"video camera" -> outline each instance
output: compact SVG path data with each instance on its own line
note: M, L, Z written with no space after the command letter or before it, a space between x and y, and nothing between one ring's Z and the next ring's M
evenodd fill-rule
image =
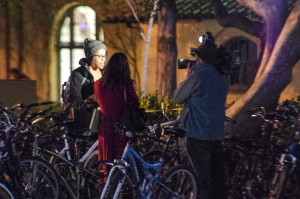
M185 69L189 67L193 67L191 66L195 65L196 61L194 60L184 59L180 58L179 60L178 58L178 69ZM207 32L207 35L201 35L199 38L199 42L201 43L206 42L210 42L214 43L214 39L213 35L209 32ZM197 52L197 48L191 48L190 53L193 57L195 57Z
M221 45L218 49L217 55L218 61L215 65L216 69L222 74L227 75L232 73L239 65L238 61L237 61L239 57L237 53L232 52ZM178 58L178 69L186 69L195 65L197 61L193 60L185 59L180 58L179 60ZM214 44L215 39L214 38L211 32L206 32L207 34L199 37L199 41L200 43L207 42ZM190 53L193 57L195 57L197 53L198 48L191 48Z
M189 67L193 67L191 66L195 65L196 61L195 60L183 59L178 59L178 69L185 69ZM191 48L190 54L194 57L196 56L196 54L197 48Z

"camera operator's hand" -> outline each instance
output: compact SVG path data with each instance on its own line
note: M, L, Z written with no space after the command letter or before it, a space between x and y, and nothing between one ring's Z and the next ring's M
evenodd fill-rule
M189 64L188 65L188 66L186 70L186 78L190 76L189 75L193 72L193 65Z

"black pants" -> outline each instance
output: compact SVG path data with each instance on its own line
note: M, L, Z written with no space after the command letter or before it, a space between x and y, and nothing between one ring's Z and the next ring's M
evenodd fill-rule
M187 138L187 149L190 157L192 161L194 167L198 175L198 199L223 199L227 197L227 192L225 189L225 169L223 155L222 145L222 141L216 141L202 140L190 138Z

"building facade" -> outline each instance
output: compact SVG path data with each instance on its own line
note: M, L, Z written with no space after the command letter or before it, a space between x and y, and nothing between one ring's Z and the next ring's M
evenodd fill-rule
M84 38L88 37L101 40L108 46L108 54L112 56L113 52L121 51L127 54L132 72L132 77L136 82L136 90L141 92L142 84L145 49L146 44L140 35L141 30L139 25L134 18L126 1L92 0L54 0L50 1L46 0L1 0L0 21L0 79L14 79L11 69L17 69L32 80L36 80L37 94L39 101L60 101L61 84L68 79L71 70L79 66L78 62L84 55L82 48ZM189 48L199 46L198 37L208 31L212 32L218 45L222 45L239 54L239 58L236 69L233 74L227 77L230 84L230 89L227 102L230 103L238 99L250 86L254 77L257 65L257 60L261 51L260 39L234 28L225 28L219 25L217 21L211 17L207 3L199 7L198 11L189 6L193 4L177 0L177 8L180 16L177 22L177 38L178 58L192 59ZM156 68L157 25L155 22L151 33L146 86L146 93L156 92ZM281 100L299 96L300 91L300 64L298 63L294 68L292 81L282 94ZM184 79L185 72L177 69L177 85ZM148 18L143 18L142 23L143 30L147 35L148 23ZM196 13L197 18L185 14L190 12ZM234 7L238 10L244 11L238 7Z

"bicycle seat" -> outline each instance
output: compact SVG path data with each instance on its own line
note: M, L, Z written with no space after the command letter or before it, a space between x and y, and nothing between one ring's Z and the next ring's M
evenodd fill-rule
M47 143L53 142L55 139L52 135L42 135L44 136L39 136L37 137L37 141L39 146Z
M54 118L52 118L52 122L56 125L58 126L62 126L70 124L74 122L74 120L70 119L69 119L58 117Z
M94 134L91 130L87 129L88 130L69 130L68 135L73 138L85 138L93 136Z
M184 138L186 135L186 131L180 128L176 127L166 127L165 129L164 127L164 132L165 134L169 134L174 135L180 138Z

